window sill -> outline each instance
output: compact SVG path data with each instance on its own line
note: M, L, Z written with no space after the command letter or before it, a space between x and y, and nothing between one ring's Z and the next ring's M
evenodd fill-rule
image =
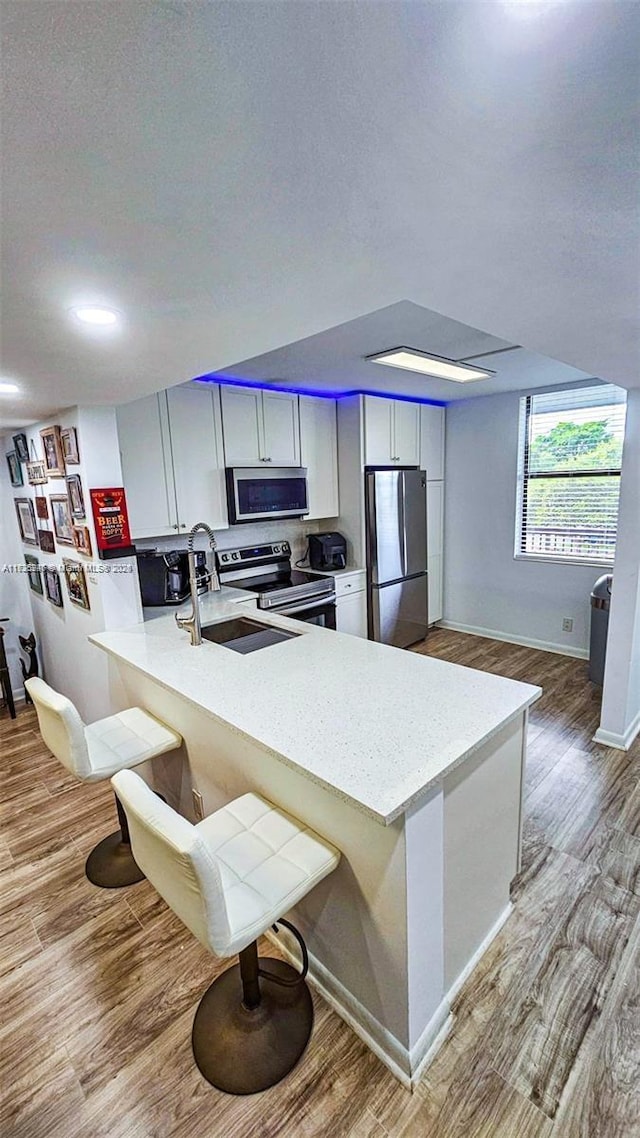
M607 569L613 570L613 560L602 560L554 557L550 555L528 554L518 552L514 554L514 560L538 563L544 563L560 565L581 566Z

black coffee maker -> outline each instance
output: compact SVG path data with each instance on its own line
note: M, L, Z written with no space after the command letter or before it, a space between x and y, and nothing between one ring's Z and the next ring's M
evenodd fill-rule
M311 568L318 570L333 570L346 568L346 539L339 532L326 532L328 533L311 534L307 535L309 546L309 559Z
M190 593L188 555L185 550L175 550L163 552L154 549L137 551L137 561L143 607L167 606L180 604L188 597ZM197 592L206 589L206 554L202 551L196 551L196 576L202 580Z

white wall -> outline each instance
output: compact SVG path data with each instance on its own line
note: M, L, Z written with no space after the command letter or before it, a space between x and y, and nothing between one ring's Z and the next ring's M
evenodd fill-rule
M640 390L633 390L628 393L627 416L623 461L617 547L616 554L600 727L595 737L598 741L627 749L640 729Z
M590 610L589 595L594 581L606 571L601 567L514 560L519 393L475 398L446 406L446 470L444 595L445 623L511 640L583 656L588 654ZM567 634L561 630L564 616L573 619L573 631Z
M80 464L69 467L68 473L80 473L87 516L81 523L90 529L94 556L90 559L82 557L73 547L56 543L56 553L48 554L31 545L22 545L12 501L8 500L3 521L3 542L17 565L24 565L24 553L38 557L40 565L58 566L63 576L63 557L84 563L91 610L86 611L71 604L64 579L62 585L64 604L62 610L30 589L25 574L16 575L9 584L7 602L20 612L21 630L35 631L43 676L51 685L71 698L85 720L89 721L111 713L107 659L89 644L87 638L93 632L137 622L141 616L135 559L129 558L102 562L97 558L95 534L88 489L122 485L122 480L114 410L109 408L71 408L56 415L54 421L61 426L75 426L78 432ZM64 478L56 478L37 488L28 485L10 490L10 498L23 497L34 499L37 492L46 495L66 493ZM42 453L39 429L50 425L50 421L24 428L30 447L33 440L38 456ZM54 529L50 521L37 523L42 528Z

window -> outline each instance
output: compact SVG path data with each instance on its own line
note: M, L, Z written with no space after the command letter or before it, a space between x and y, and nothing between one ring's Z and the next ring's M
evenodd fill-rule
M562 561L611 563L615 555L620 477L626 406L626 391L615 386L600 384L582 388L529 396L521 400L516 556Z

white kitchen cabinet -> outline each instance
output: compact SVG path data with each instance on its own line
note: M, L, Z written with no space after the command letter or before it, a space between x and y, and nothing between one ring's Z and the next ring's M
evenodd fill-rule
M427 481L427 529L428 579L428 620L430 625L443 618L443 557L444 481Z
M366 575L365 570L356 570L345 573L339 573L335 574L336 590L336 631L358 636L366 639L368 635L367 624L367 608Z
M443 619L444 611L443 582L444 500L445 416L445 407L422 404L421 408L420 455L420 465L427 473L427 532L429 584L428 594L429 600L429 625Z
M308 519L336 517L339 513L336 404L334 399L299 395L301 465L307 470L309 505Z
M124 485L126 493L131 534L134 539L176 534L177 516L166 395L161 392L118 407L116 413Z
M420 404L411 402L370 396L363 396L364 412L365 465L400 465L417 466L419 462L420 416Z
M300 449L298 403L297 395L281 392L274 392L236 386L223 385L221 392L225 458L227 466L255 466L266 463L276 466L300 466Z
M124 486L126 491L132 539L138 539L187 533L196 521L206 521L213 529L228 528L226 505L219 388L215 385L173 388L116 408Z
M181 386L167 390L168 412L174 475L178 532L188 532L197 521L204 521L213 529L228 528L219 386Z
M428 624L432 625L441 620L444 614L443 599L443 561L442 556L428 556Z
M420 408L420 455L419 462L421 469L426 471L428 481L441 481L444 477L445 408L433 405L422 404Z

